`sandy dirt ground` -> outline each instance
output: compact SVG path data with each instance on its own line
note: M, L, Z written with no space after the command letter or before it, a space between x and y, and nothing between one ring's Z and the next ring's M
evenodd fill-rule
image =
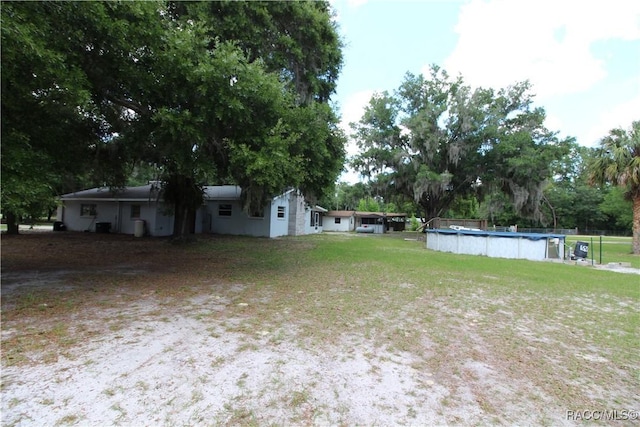
M46 426L69 425L95 426L262 425L575 425L565 417L568 408L544 387L534 373L517 363L507 367L482 327L492 320L479 310L464 310L437 298L429 302L437 321L453 326L447 333L459 336L444 340L427 328L416 331L414 314L421 301L392 317L381 311L369 313L369 319L386 331L409 336L412 342L405 352L401 347L386 344L361 325L347 324L330 339L318 339L301 331L309 326L292 316L301 300L313 301L313 290L294 290L286 300L267 289L244 283L217 283L216 275L202 279L199 289L180 294L180 301L154 287L123 287L105 302L83 291L79 308L60 310L67 300L55 297L90 285L91 277L105 276L156 280L159 267L178 284L185 268L175 268L174 254L153 253L151 259L142 245L133 252L119 253L114 245L110 263L90 257L91 261L71 262L56 256L57 242L43 249L52 254L36 267L27 257L3 267L2 282L3 314L25 300L15 297L36 298L39 290L46 286L48 297L34 302L44 313L51 313L49 328L41 324L47 316L2 318L3 353L11 350L6 343L19 344L21 336L42 337L42 346L2 359L2 426ZM593 401L617 401L617 408L638 409L639 392L630 381L612 385L589 384ZM528 358L556 357L555 353L540 354L541 336L533 331L541 325L520 323L518 339L529 342L518 356L524 367ZM579 346L571 350L595 371L608 364L609 354ZM255 321L256 309L268 304L277 308L264 322ZM473 297L481 307L487 297L479 291ZM410 283L397 283L400 292L415 287ZM344 290L337 284L327 290L338 295ZM81 280L77 273L93 274ZM3 252L14 248L3 244ZM615 425L634 425L625 421Z
M196 298L180 309L163 307L167 316L157 320L158 303L148 301L125 310L98 313L85 327L96 329L96 338L81 344L52 364L3 369L4 384L3 425L49 425L78 423L82 425L193 425L238 424L278 425L303 424L390 425L400 423L440 424L444 419L438 409L440 400L448 391L435 382L431 373L418 371L411 367L412 358L407 355L379 353L357 335L342 337L340 341L321 348L296 342L295 327L276 331L260 330L233 334L197 319L197 313L224 309L233 299L234 289L242 289L239 285L223 294ZM471 400L463 405L459 420L477 421L482 410ZM104 333L101 328L114 316L125 316L133 320L116 332ZM241 323L242 317L226 319L228 324ZM469 365L471 371L483 372L486 367ZM375 359L365 353L377 352Z

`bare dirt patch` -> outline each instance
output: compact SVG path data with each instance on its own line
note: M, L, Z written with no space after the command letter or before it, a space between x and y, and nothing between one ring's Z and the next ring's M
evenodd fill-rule
M378 273L376 283L359 281L359 274L375 265L356 265L348 272L317 270L309 263L297 264L294 256L313 249L313 241L302 239L269 240L210 237L205 250L173 245L164 240L93 234L55 233L2 238L2 425L387 425L568 424L566 410L638 409L638 367L629 364L629 356L619 360L614 349L594 346L587 330L573 326L574 316L589 322L589 315L624 310L638 314L637 304L619 299L555 301L556 311L547 313L549 301L507 294L497 296L490 286L493 276L485 276L471 286L456 277L438 277L439 287ZM273 259L245 256L249 250L280 251L293 260L274 265ZM534 304L534 314L518 309L521 304ZM609 333L625 334L614 323Z

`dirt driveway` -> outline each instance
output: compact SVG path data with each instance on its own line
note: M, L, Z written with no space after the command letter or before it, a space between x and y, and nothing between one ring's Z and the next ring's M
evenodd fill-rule
M237 280L237 255L247 248L229 239L222 250L196 253L170 245L165 241L116 236L56 233L47 235L27 235L2 239L2 426L109 425L423 425L533 424L572 425L567 410L604 409L598 402L617 402L616 409L632 409L640 402L634 380L610 384L589 384L590 397L556 397L572 390L561 382L544 385L535 377L547 366L545 357L562 366L561 353L540 351L558 345L533 332L542 325L524 322L519 325L519 336L508 338L528 341L524 346L514 345L507 357L494 341L495 331L490 329L496 318L511 316L504 304L501 312L483 312L440 295L426 294L415 283L399 282L380 288L365 312L353 317L347 312L360 309L347 298L358 290L347 278L324 284L310 276L305 284L291 271L292 282L283 290L257 280L246 282ZM571 350L595 372L607 363L609 355L578 345ZM468 298L477 308L488 303L481 288ZM390 299L393 293L412 297L397 305ZM324 334L323 318L340 330ZM583 407L566 407L570 402L585 403ZM551 322L544 326L550 330L558 326ZM306 249L302 242L293 252ZM634 424L629 419L615 425ZM438 331L432 325L448 325ZM567 390L549 391L560 386ZM254 244L268 244L258 239Z

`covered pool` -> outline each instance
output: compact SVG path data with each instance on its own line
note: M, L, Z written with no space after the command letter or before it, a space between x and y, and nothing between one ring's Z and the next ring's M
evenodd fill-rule
M462 254L483 255L491 257L534 260L557 259L564 260L565 246L565 235L553 234L481 231L458 229L427 229L426 234L426 247L433 250Z

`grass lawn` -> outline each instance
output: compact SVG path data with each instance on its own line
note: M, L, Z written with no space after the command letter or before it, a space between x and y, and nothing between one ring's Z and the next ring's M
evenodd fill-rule
M571 425L566 411L640 410L640 276L573 265L459 255L430 251L410 233L384 236L332 234L276 239L207 236L188 246L170 245L166 240L86 233L45 233L2 238L2 407L3 425L74 424L164 424L246 425L499 424ZM603 246L604 262L624 261L640 267L627 242L607 237ZM633 425L632 420L622 420L619 425Z
M567 236L567 243L575 248L575 242L580 241L589 243L589 260L593 259L596 263L607 264L613 262L629 263L634 268L640 268L640 256L633 255L633 251L631 237L603 236Z

